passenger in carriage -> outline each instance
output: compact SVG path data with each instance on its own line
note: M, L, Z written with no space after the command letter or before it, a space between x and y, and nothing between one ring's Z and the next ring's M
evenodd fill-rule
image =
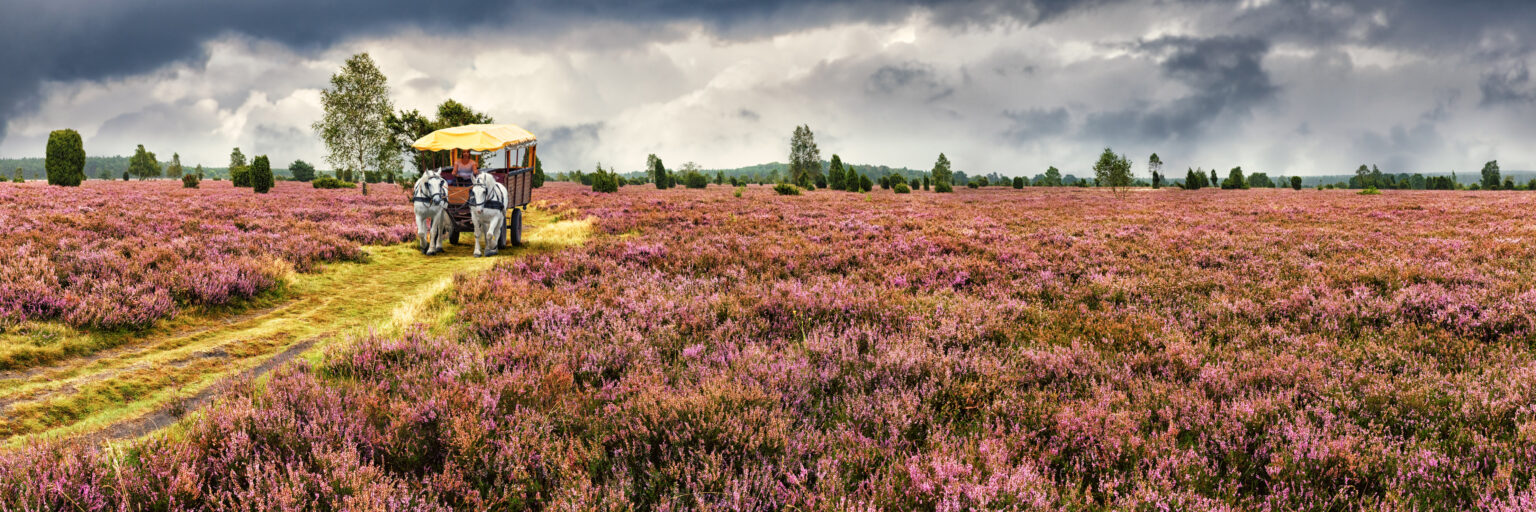
M478 165L478 160L472 156L470 151L465 150L458 153L458 159L453 163L454 181L454 186L471 186L475 177L479 174Z

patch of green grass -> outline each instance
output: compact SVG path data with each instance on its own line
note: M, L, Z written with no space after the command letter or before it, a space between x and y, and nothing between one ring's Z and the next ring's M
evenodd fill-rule
M186 314L139 332L89 332L58 325L39 325L28 332L49 340L72 336L84 345L111 346L88 352L100 357L58 356L45 366L0 381L0 400L10 403L0 424L0 435L12 446L34 436L87 432L180 403L224 378L250 369L296 344L312 339L319 340L297 357L318 363L323 349L337 341L365 335L371 330L386 333L419 326L438 334L449 335L459 310L449 298L454 274L485 271L498 262L500 258L472 258L472 245L445 246L446 254L426 258L410 244L365 248L367 262L334 263L312 274L289 274L279 293L267 295L240 308ZM524 247L501 253L508 256L549 251L585 242L592 232L591 219L563 220L546 212L531 209L524 219L529 228Z
M171 336L217 326L230 317L280 304L288 298L288 283L281 280L279 285L251 298L219 306L186 308L174 318L160 321L147 328L135 329L83 330L58 321L38 321L26 322L0 333L0 371L21 370L46 365L70 358L88 356L146 338Z

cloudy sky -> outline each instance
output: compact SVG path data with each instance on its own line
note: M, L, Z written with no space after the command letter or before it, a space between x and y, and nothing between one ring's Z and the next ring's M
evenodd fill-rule
M368 51L388 77L395 107L428 111L449 97L536 132L548 170L589 169L596 163L637 171L652 152L673 166L689 160L715 169L786 160L793 126L809 123L823 152L857 162L928 168L941 150L965 172L1035 175L1051 164L1081 174L1106 144L1133 156L1139 175L1155 150L1171 169L1229 167L1287 175L1342 173L1368 162L1392 172L1475 170L1492 158L1508 169L1536 169L1536 85L1530 78L1536 32L1536 2L1405 0L1184 0L884 1L570 0L560 2L229 0L6 0L0 11L0 157L42 156L48 131L69 126L81 132L92 155L129 154L138 143L166 158L178 151L185 162L224 166L232 146L285 163L297 158L323 164L325 150L308 126L320 116L319 92L348 55Z

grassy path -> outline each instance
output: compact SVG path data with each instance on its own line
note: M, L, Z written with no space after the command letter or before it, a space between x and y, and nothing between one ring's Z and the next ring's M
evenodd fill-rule
M0 373L0 439L10 446L38 436L86 434L107 439L134 437L174 422L181 414L217 396L221 384L244 376L260 375L332 341L372 331L391 331L418 323L441 326L453 316L453 307L443 298L456 273L483 271L498 261L532 251L549 250L584 241L590 226L587 221L559 221L533 210L528 217L527 245L494 258L473 258L471 245L445 246L447 254L425 258L410 244L369 248L368 263L335 263L318 273L293 275L280 295L259 300L249 310L236 314L188 314L136 334L76 332L53 324L6 334L0 342L11 344L72 343L113 347L103 350Z

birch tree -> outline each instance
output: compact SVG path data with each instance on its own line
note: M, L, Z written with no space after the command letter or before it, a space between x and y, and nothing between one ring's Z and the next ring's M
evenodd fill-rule
M324 116L312 126L327 147L328 153L326 160L338 174L364 176L367 171L383 171L400 167L400 149L393 141L387 122L392 112L387 80L367 53L360 53L348 59L340 71L331 77L330 88L321 92ZM362 188L366 196L367 190L366 183Z

